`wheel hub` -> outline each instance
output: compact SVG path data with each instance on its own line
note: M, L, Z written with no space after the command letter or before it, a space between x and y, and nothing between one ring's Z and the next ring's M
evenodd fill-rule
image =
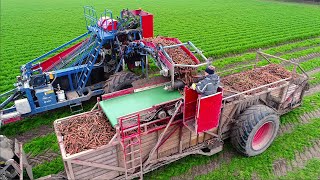
M273 134L274 125L271 121L264 123L256 132L253 139L252 144L252 148L255 150L259 150L266 146L270 140Z

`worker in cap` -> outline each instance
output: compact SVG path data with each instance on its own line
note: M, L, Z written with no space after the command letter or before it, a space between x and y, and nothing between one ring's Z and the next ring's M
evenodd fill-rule
M203 96L208 96L216 93L219 85L220 79L219 81L219 76L215 74L215 67L213 66L208 66L205 71L205 78L197 83L193 83L191 87L190 88L197 91L197 92Z

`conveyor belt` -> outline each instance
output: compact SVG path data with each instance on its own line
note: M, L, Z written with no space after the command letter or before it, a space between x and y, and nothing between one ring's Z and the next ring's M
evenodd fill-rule
M101 101L99 104L103 111L106 115L113 127L118 123L117 118L137 112L151 107L155 105L159 104L176 99L180 98L183 96L177 91L167 91L163 89L165 87L161 86L155 88L149 89L131 94L126 95L107 100Z

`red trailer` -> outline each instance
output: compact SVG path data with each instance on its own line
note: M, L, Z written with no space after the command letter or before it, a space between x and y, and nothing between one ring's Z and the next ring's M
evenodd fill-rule
M143 174L162 166L192 154L198 154L210 156L223 150L223 141L230 137L233 145L240 153L246 156L255 156L263 152L270 146L277 134L279 126L279 116L300 105L307 86L308 77L298 64L259 51L256 57L262 57L270 63L270 58L276 58L294 66L292 76L242 92L231 91L219 86L217 93L210 96L202 97L193 90L186 87L181 91L167 91L163 89L163 84L159 84L136 89L132 88L105 95L100 100L97 105L97 109L84 113L56 120L54 124L65 168L69 179L122 179L143 178ZM107 143L96 148L70 154L66 149L66 137L69 132L63 132L60 127L69 124L71 119L94 116L98 113L103 113L115 131L113 138ZM254 66L254 69L264 68Z

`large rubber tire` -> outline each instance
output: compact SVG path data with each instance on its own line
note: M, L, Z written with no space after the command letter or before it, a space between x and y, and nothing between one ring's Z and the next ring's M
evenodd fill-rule
M253 156L258 155L265 151L271 144L275 138L277 134L279 127L279 117L274 110L264 105L253 105L244 111L239 117L232 129L231 136L231 142L236 150L245 156Z
M132 83L140 78L132 72L128 72L120 71L122 72L118 72L110 76L110 77L106 82L104 86L104 91L105 93L109 93L125 89L132 87Z

